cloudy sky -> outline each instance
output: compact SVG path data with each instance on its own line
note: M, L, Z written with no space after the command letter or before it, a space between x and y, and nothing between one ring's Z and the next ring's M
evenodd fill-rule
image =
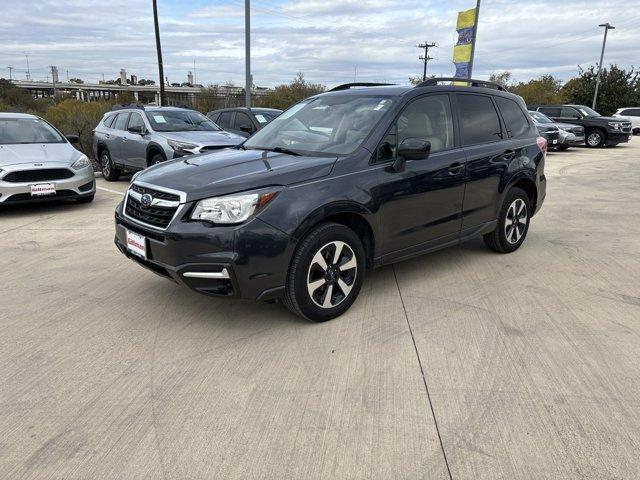
M451 59L457 11L473 7L476 0L299 0L252 0L253 73L255 85L269 86L288 81L302 71L308 80L329 86L355 80L406 83L409 76L421 74L420 51L414 46L423 41L437 42L429 68L431 74L450 75L454 70ZM32 78L45 80L52 64L58 66L61 78L80 77L89 82L117 77L120 67L141 78L157 78L151 0L1 0L0 33L0 77L9 77L8 65L14 66L13 78L25 78L28 55ZM597 62L602 40L602 29L597 24L608 21L618 28L609 35L605 62L628 67L640 64L640 9L631 6L639 0L483 0L477 49L475 77L485 78L492 72L510 70L519 81L549 73L566 80L576 74L578 65L586 66ZM244 82L244 0L158 0L166 74L171 82L183 82L196 61L197 83Z

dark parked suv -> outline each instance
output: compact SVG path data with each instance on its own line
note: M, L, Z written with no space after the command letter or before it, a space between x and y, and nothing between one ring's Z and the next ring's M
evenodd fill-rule
M281 110L266 108L252 108L238 107L236 108L229 108L217 110L208 113L207 117L226 131L246 137L248 137L262 128L283 112Z
M547 105L537 107L536 110L544 114L552 119L556 122L563 122L582 126L585 130L585 142L587 146L592 148L606 146L604 145L613 146L630 140L632 135L630 121L612 117L604 117L594 110L586 106L580 105Z
M262 300L282 299L294 313L319 322L343 314L355 300L362 285L366 269L386 265L483 235L488 248L504 253L516 251L525 240L532 216L539 210L545 197L546 183L544 172L546 141L540 137L521 99L488 82L472 81L470 87L437 84L454 79L432 79L412 88L345 84L293 106L237 148L167 161L136 174L124 199L115 212L117 246L124 255L159 274L204 294Z

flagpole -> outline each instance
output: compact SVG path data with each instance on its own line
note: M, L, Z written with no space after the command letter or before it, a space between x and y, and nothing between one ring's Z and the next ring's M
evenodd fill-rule
M468 79L472 78L473 67L474 63L475 49L477 36L477 32L479 27L479 17L481 0L477 0L476 14L474 32L473 30L473 35L471 51L471 56L469 64L468 73Z

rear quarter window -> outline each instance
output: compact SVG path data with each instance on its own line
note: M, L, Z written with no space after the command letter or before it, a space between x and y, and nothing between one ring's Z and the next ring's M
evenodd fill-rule
M517 103L510 99L496 96L494 98L503 117L508 134L512 137L517 138L525 136L530 132L530 125L525 114Z
M103 123L103 125L109 128L110 128L116 116L116 114L112 114L107 116L106 116L102 123Z

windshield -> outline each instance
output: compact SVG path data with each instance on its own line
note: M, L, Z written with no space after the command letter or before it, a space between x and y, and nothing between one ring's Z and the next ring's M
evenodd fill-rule
M392 98L387 96L330 95L315 98L301 102L280 115L244 143L245 148L272 150L276 147L307 154L319 154L346 155L354 152L366 138L392 104Z
M202 131L218 131L222 129L205 116L198 112L186 110L161 110L146 112L146 115L154 131L163 132Z
M529 111L530 114L536 123L553 123L553 122L550 118L543 114L539 112L535 111Z
M264 125L274 120L279 114L280 113L272 112L267 112L261 111L263 112L258 112L254 114L257 121L262 125Z
M43 120L38 118L0 118L0 144L29 144L52 143L65 143L66 141L53 127Z
M588 107L584 106L576 106L578 107L574 107L584 116L601 116L599 113L592 109Z

